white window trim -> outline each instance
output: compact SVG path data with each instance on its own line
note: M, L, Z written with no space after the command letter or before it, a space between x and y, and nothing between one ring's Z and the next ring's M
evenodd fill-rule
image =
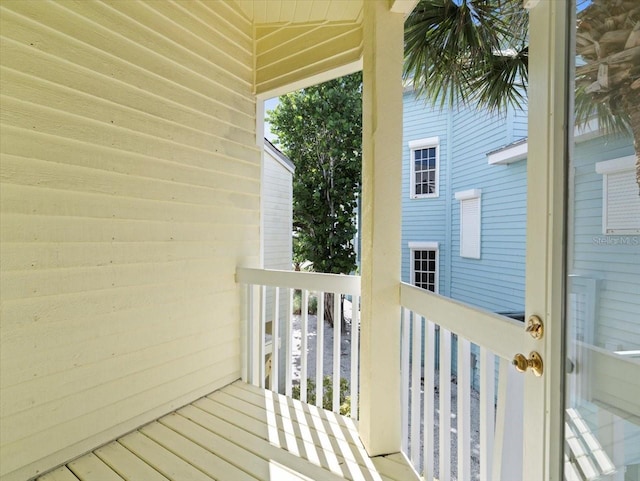
M596 173L603 175L602 202L602 234L607 235L640 234L640 228L618 229L609 228L608 211L608 175L618 173L627 172L635 178L635 163L636 159L634 155L598 162L595 166Z
M454 195L456 200L466 200L481 197L481 189L470 189L464 191L456 192Z
M635 166L635 156L634 155L598 162L595 167L598 174L609 174L628 170L632 170Z
M527 159L528 155L528 139L523 139L514 143L486 153L489 165L506 165ZM599 127L599 121L595 118L588 121L586 125L582 126L576 126L574 129L574 141L578 143L586 141L598 137L604 133Z
M433 293L439 293L439 274L440 270L439 259L439 243L435 242L411 241L408 245L410 252L410 284L414 285L415 266L414 255L413 256L414 251L425 250L434 250L436 254L435 259L436 269L434 279L435 288Z
M481 189L468 189L470 190L461 191L454 194L456 200L460 201L460 257L474 259L481 259L482 224L482 215L481 211L482 207L481 196L482 192ZM463 205L464 201L472 200L473 199L478 199L478 230L477 249L472 252L466 252L464 248L465 244L463 224Z
M525 140L500 149L490 152L486 154L489 165L507 165L527 158L528 144Z
M439 197L439 184L440 162L439 137L432 137L414 140L408 142L410 161L410 199L435 198ZM435 147L436 151L435 189L435 193L429 194L421 194L417 195L415 192L415 173L414 150Z

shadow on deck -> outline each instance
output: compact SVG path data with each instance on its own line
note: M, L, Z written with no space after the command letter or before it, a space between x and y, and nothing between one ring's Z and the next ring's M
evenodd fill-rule
M238 381L71 462L39 478L43 481L173 480L177 481L246 480L278 481L299 480L410 481L419 479L402 454L372 458L368 457L360 440L353 420L299 401L243 383Z

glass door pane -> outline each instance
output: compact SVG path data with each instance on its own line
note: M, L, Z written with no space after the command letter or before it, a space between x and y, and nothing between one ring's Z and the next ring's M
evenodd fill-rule
M565 412L565 480L591 480L640 481L640 185L637 150L640 146L640 9L637 0L578 0L573 13L577 28L573 40L573 77L571 83L575 104L574 129L570 129L568 184L568 232L566 310L567 328L567 366Z

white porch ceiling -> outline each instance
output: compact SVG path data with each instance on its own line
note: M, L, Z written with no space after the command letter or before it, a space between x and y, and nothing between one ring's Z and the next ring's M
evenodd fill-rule
M363 0L232 0L237 4L244 15L256 25L280 24L287 23L291 24L323 22L358 22L362 14Z

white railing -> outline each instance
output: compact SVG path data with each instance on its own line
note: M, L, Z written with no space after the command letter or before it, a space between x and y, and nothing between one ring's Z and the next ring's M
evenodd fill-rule
M520 479L522 463L522 432L523 378L511 367L509 346L516 345L522 334L522 323L484 312L407 284L401 284L402 326L402 356L401 360L403 411L403 451L426 481L475 480L482 481ZM476 364L480 381L479 390L473 389ZM494 334L500 325L500 337Z
M237 268L236 281L245 286L245 330L243 334L244 361L243 378L246 382L291 396L295 395L303 401L311 402L320 407L328 407L335 412L340 412L341 379L348 379L349 413L355 419L358 413L360 304L360 277L342 275L258 269ZM325 380L328 376L330 380L331 401L326 403L324 399ZM333 327L324 324L326 309L331 309L333 314ZM299 291L300 314L294 314L294 291ZM307 399L309 384L315 384L314 399ZM341 322L344 309L346 322ZM317 307L310 309L313 300ZM329 300L332 304L327 306L325 300Z

